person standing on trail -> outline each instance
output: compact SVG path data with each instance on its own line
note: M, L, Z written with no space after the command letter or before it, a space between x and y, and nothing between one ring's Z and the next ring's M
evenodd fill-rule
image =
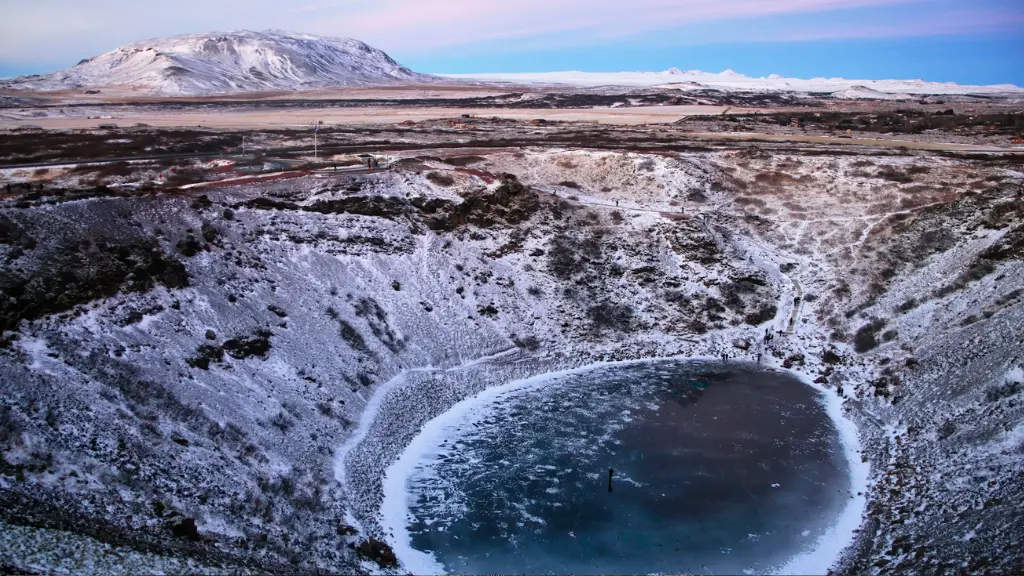
M616 207L619 207L619 200L617 199L616 198L615 203Z

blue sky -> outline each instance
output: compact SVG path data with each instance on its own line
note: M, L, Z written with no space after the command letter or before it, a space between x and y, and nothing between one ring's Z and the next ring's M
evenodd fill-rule
M984 36L970 35L915 38L849 39L796 42L735 43L661 47L655 51L646 46L624 43L611 46L567 48L504 53L424 56L411 54L401 62L417 70L440 73L509 72L537 72L571 70L594 72L645 70L658 71L673 67L718 72L729 68L751 76L766 76L774 73L795 78L838 77L863 79L914 78L965 84L994 84L1009 83L1024 87L1024 37L1002 34Z
M1024 0L765 0L441 0L302 0L293 3L276 0L90 0L36 0L29 2L4 1L0 31L0 76L54 71L133 40L183 33L270 28L358 38L382 49L415 70L434 73L664 70L672 66L716 72L729 68L755 77L775 73L794 77L839 76L862 79L909 78L977 84L1010 83L1024 85Z

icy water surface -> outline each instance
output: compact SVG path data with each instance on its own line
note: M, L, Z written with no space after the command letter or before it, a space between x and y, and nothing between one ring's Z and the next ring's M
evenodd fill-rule
M809 549L837 517L849 496L850 478L836 428L820 402L817 391L787 376L719 363L661 362L596 369L505 392L462 409L434 438L406 479L409 543L413 549L430 553L446 571L465 574L494 573L762 573ZM608 469L614 468L613 491L608 490Z

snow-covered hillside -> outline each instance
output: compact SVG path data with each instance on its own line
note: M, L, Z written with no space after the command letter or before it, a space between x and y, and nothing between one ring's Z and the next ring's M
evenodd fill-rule
M820 78L808 79L788 78L775 74L760 78L749 77L731 70L718 73L710 73L697 70L683 71L676 67L663 72L623 72L601 73L573 71L540 73L474 74L453 74L446 77L469 80L537 84L561 84L577 86L626 86L649 87L669 85L678 85L680 89L709 88L724 90L770 91L785 91L827 93L853 89L876 91L880 93L935 94L967 94L1024 92L1023 88L1010 84L983 86L962 85L950 82L930 82L918 79L912 80L850 80L842 78Z
M999 156L963 158L906 150L857 156L761 143L727 150L651 154L524 147L441 159L436 151L407 151L394 170L362 175L315 175L219 188L133 195L102 188L85 197L51 188L0 201L0 468L0 567L47 573L240 572L367 573L389 564L379 543L390 539L381 519L384 474L426 422L487 387L602 361L674 357L727 357L812 379L840 399L861 431L862 459L872 470L861 532L836 569L839 574L1021 573L1024 482L1024 381L1024 203L1016 194L1024 180L1016 160Z
M859 85L858 85L831 93L833 97L838 99L861 100L912 100L914 97L908 94L902 93L890 93L877 90Z
M431 81L431 77L415 73L397 63L383 52L355 39L326 37L277 31L239 31L227 33L214 33L176 36L140 41L83 61L66 70L47 75L23 76L8 82L7 88L47 91L115 86L132 88L140 92L167 95L197 95L274 90L296 90Z

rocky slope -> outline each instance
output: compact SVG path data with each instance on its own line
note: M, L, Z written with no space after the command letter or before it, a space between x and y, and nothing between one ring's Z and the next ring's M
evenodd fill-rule
M302 90L431 81L432 77L415 73L400 65L383 52L357 40L275 31L239 31L227 33L214 33L176 36L140 41L85 60L66 70L47 75L23 76L3 84L7 88L33 91L80 90L112 87L127 88L139 93L173 96L188 96L280 90Z
M725 354L807 374L845 398L849 415L859 423L873 474L868 517L838 569L852 573L912 573L953 569L1007 574L1024 566L1019 548L1023 412L1020 401L1024 308L1019 165L1000 159L963 159L898 152L877 156L839 156L800 148L772 153L743 146L734 151L657 155L557 150L500 152L451 164L432 157L408 158L395 171L370 175L251 184L191 195L180 193L78 200L49 191L6 201L0 211L1 379L5 386L0 413L0 563L28 570L290 570L345 572L390 564L377 518L382 472L424 422L481 387L602 360ZM64 554L50 542L75 543L77 555ZM765 329L782 331L769 347L761 342ZM488 183L480 176L514 173Z

